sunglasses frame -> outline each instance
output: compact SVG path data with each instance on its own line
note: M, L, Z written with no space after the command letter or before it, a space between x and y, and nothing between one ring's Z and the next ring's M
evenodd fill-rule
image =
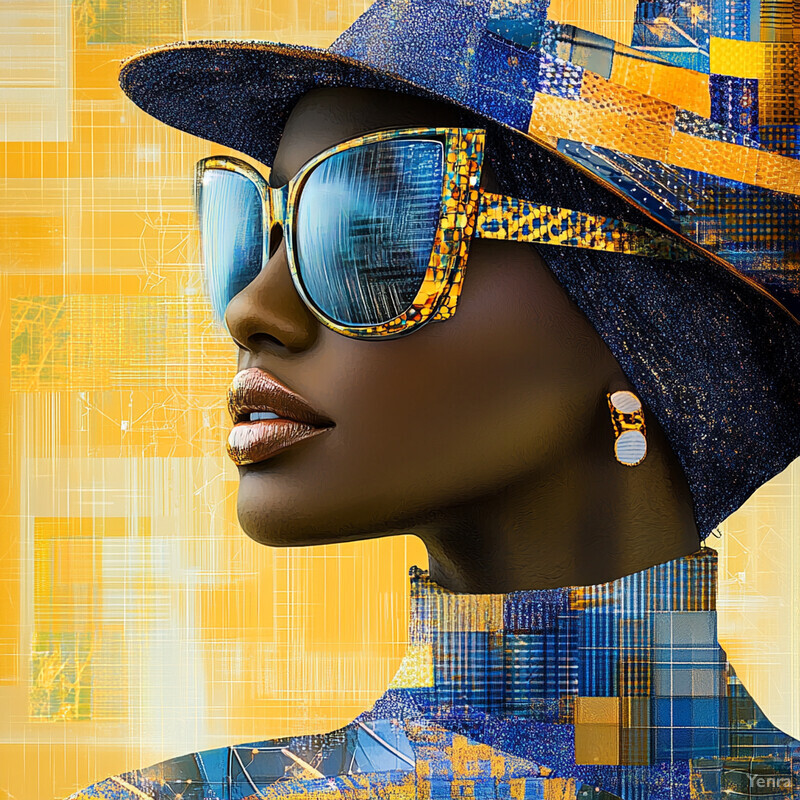
M296 289L303 301L321 323L340 334L354 338L379 339L401 336L429 321L449 319L455 311L463 280L464 267L478 209L480 170L482 165L485 131L478 129L446 128L439 127L394 129L376 132L352 139L329 148L308 161L286 185L273 189L256 169L242 160L230 157L214 156L199 161L196 167L195 190L195 208L199 210L199 198L203 176L209 169L226 169L246 177L255 184L262 202L263 238L262 268L268 261L269 233L276 223L282 226L289 269ZM332 319L319 309L307 294L297 265L295 220L297 208L304 184L315 168L334 155L361 146L385 141L433 138L441 141L443 148L443 179L437 228L425 276L411 305L399 316L378 325L347 325Z
M626 222L491 193L480 188L486 133L483 129L444 127L415 127L382 130L348 140L325 150L306 162L289 182L280 188L272 188L258 170L241 159L225 156L212 156L198 161L195 173L195 208L199 219L199 203L204 173L213 169L229 170L248 178L256 187L262 202L262 270L269 259L269 234L276 223L282 226L288 264L294 286L305 304L323 325L342 335L363 339L384 339L402 336L431 321L446 321L455 313L463 282L470 243L474 237L596 249L673 260L692 260L698 257L692 249L666 232ZM303 187L315 168L334 155L361 146L385 141L433 138L444 144L443 177L437 228L425 276L413 301L403 313L392 319L376 325L347 325L332 319L316 306L305 290L296 259L296 213Z

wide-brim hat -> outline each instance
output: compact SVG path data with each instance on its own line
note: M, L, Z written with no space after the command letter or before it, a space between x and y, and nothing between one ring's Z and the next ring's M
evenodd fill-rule
M562 247L539 247L553 273L602 336L651 411L656 415L687 475L700 534L704 537L763 483L800 455L800 140L797 44L751 41L752 32L764 32L765 20L753 20L747 0L695 5L658 0L638 3L627 44L547 18L547 0L379 0L326 50L260 41L183 41L150 49L124 62L119 80L124 91L139 107L170 126L235 149L271 166L290 109L307 91L322 86L383 89L453 103L508 134L506 170L528 199L626 219L668 229L704 255L683 264ZM569 180L552 178L571 170Z

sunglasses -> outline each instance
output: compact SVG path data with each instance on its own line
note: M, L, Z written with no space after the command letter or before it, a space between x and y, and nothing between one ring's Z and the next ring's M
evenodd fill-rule
M229 301L255 279L270 257L270 235L277 224L282 229L289 270L299 296L320 322L340 334L366 340L402 336L431 321L448 320L455 312L464 276L470 240L480 238L588 248L674 260L693 258L691 252L668 234L621 221L486 192L480 185L486 132L478 128L410 128L375 132L335 145L309 160L285 186L272 189L260 173L244 161L226 156L201 159L196 168L195 195L207 288L215 314L222 322Z

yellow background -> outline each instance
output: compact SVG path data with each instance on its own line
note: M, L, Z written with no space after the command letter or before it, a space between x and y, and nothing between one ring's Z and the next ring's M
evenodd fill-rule
M235 519L236 472L222 452L227 426L222 397L236 365L234 350L214 328L202 292L190 207L193 162L222 149L172 130L146 116L123 97L116 82L121 59L148 45L185 38L258 38L325 46L369 4L366 0L6 0L0 6L0 591L0 798L57 799L102 777L196 749L339 726L372 703L389 681L405 649L407 567L426 563L423 547L411 537L309 549L272 550L255 545L239 531ZM709 541L721 551L720 636L743 680L777 725L800 734L800 464L766 485L723 528L723 539ZM603 18L589 18L594 2L554 0L550 15L625 40L635 2L605 3Z

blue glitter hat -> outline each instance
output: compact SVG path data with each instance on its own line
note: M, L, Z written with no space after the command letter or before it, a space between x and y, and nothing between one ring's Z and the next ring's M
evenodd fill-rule
M776 9L764 15L747 0L640 0L632 10L624 43L548 17L549 0L379 0L326 50L263 42L233 41L180 42L145 51L124 63L120 77L123 90L142 109L169 125L238 150L270 165L292 106L305 92L322 85L385 89L450 102L482 119L494 136L492 163L507 188L528 199L665 227L703 249L706 259L682 264L569 248L538 246L550 269L602 336L646 404L660 422L687 476L702 537L744 502L754 490L800 455L800 200L800 48Z

